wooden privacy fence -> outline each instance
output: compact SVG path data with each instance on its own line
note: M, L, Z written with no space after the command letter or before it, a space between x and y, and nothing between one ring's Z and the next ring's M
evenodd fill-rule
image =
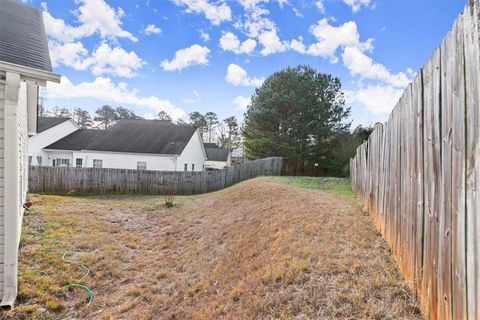
M352 186L362 200L396 256L402 273L418 297L423 311L431 319L480 319L480 101L480 89L479 0L471 0L432 57L417 74L413 82L407 88L392 112L386 124L376 126L368 141L360 146L350 164Z
M157 171L97 168L47 167L30 167L29 174L29 191L36 193L54 193L81 192L105 194L110 193L141 194L180 195L199 194L218 190L248 179L264 175L281 175L282 158L273 157L253 161L229 167L221 170L197 172Z

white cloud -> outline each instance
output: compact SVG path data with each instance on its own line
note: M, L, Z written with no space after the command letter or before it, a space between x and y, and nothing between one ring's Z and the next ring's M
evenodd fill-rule
M137 38L127 31L122 29L121 25L122 25L121 19L124 15L124 12L122 8L117 8L116 10L110 6L103 0L85 0L81 1L82 5L78 9L78 21L93 32L98 32L102 38L108 38L110 37L115 38L117 37L122 38L127 38L133 41L137 41Z
M343 0L343 1L346 5L350 6L353 12L358 12L361 8L362 6L368 8L371 4L371 0Z
M251 38L256 38L263 32L275 29L275 24L273 21L266 17L270 12L260 5L269 1L267 0L240 0L240 4L244 7L245 13L244 18L239 20L235 25L236 28L241 29Z
M166 60L162 61L161 65L164 70L168 71L181 70L188 67L196 65L205 65L209 63L208 56L211 50L206 47L196 44L189 47L179 50L175 53L175 57L170 61Z
M259 86L263 83L264 79L262 78L249 77L246 70L235 64L230 64L227 68L227 74L225 78L227 82L235 86Z
M316 0L315 3L315 4L317 8L320 12L320 13L325 14L325 6L323 0Z
M297 8L293 7L292 6L292 11L293 11L296 17L303 18L304 16Z
M243 110L247 110L247 108L250 102L250 97L241 96L237 96L233 101L234 104L237 105L237 109Z
M381 114L388 114L394 107L397 103L403 93L403 89L399 89L388 85L386 86L377 85L375 86L371 85L364 88L361 88L355 91L346 91L345 94L346 102L350 104L351 103L358 103L364 106L366 110L376 115Z
M52 64L55 67L62 65L70 67L76 70L85 70L90 69L94 75L103 75L108 74L116 76L130 78L136 76L139 69L146 64L134 51L128 52L120 47L111 47L106 43L102 43L90 56L87 49L84 48L81 42L75 42L63 44L54 40L50 40L49 45Z
M284 42L282 42L277 34L276 28L272 30L263 32L259 35L258 39L261 44L262 44L263 48L260 53L265 56L275 53L283 52L287 50L288 46L288 43Z
M201 97L197 90L193 90L192 92L193 94L193 98L186 98L182 99L183 102L187 104L191 104L196 103L201 101Z
M76 40L93 34L89 34L89 30L83 26L75 27L68 25L61 19L54 18L48 11L44 11L43 14L44 23L46 32L49 37L57 40L63 42L72 42Z
M111 48L107 43L103 43L92 53L91 57L85 59L84 64L91 68L92 73L95 75L100 75L109 74L121 77L131 78L137 75L137 71L146 63L142 59L138 57L136 53L132 51L128 52L119 47Z
M137 42L137 38L127 31L123 30L121 19L124 13L121 8L115 9L111 7L103 0L81 0L79 8L74 12L80 25L76 26L67 25L62 19L54 18L47 10L47 5L42 3L46 31L49 39L49 47L53 66L65 65L76 70L84 70L91 68L92 73L96 75L109 74L122 77L134 77L136 73L145 63L134 51L128 52L118 46L111 48L106 41L118 38L126 38ZM83 44L80 39L94 35L98 34L104 42L90 54Z
M55 67L62 65L68 66L73 68L77 70L85 70L85 67L83 63L84 59L88 56L88 51L83 45L80 41L68 43L64 44L54 40L48 40L50 55L52 62L52 66Z
M328 19L324 18L315 25L311 26L310 31L318 41L316 43L312 44L307 48L306 53L310 55L325 57L328 57L334 61L336 57L335 55L338 48L342 48L347 46L361 48L362 51L372 49L373 40L369 39L365 42L360 42L360 35L358 31L356 23L352 21L349 21L337 27L329 24Z
M74 12L80 25L72 26L66 24L63 20L52 17L48 11L45 3L41 3L44 10L43 14L46 33L50 37L63 42L72 42L77 39L91 36L97 33L101 37L105 39L127 38L133 41L139 40L129 32L123 29L121 19L124 14L123 9L119 8L115 9L110 6L103 0L81 0L79 8Z
M122 82L115 84L110 78L98 77L92 82L83 82L75 85L66 77L62 77L59 84L49 82L46 90L47 94L47 98L60 99L83 98L91 98L96 99L110 103L115 103L127 106L141 106L150 108L153 115L161 111L165 111L171 115L176 119L185 117L186 113L184 110L176 107L168 100L159 98L155 96L143 97L139 95L138 90L134 89L129 89L126 83Z
M149 24L143 31L145 35L159 34L161 33L161 29L155 25L153 24Z
M200 30L200 35L201 39L205 42L208 42L210 39L210 35L206 32L204 30Z
M227 32L222 35L219 41L220 43L220 47L225 51L231 51L237 54L249 54L254 51L257 44L256 40L250 39L250 38L241 43L236 35L230 32Z
M301 37L297 38L299 39L294 39L290 42L289 47L293 50L300 53L305 53L306 49L306 48L303 42L303 38Z
M309 45L304 44L302 36L290 41L281 40L277 33L277 29L272 29L267 31L263 31L258 37L258 41L263 47L261 54L265 56L276 53L292 50L302 54L317 56L324 58L329 58L332 63L338 62L337 51L339 48L343 48L347 46L358 48L362 51L372 50L373 46L373 39L369 39L364 42L360 42L360 35L358 31L356 23L352 21L347 22L339 26L334 26L329 23L328 19L325 18L310 27L310 31L317 41Z
M174 0L176 5L183 5L187 8L186 13L203 13L210 22L215 25L219 25L223 21L231 21L231 9L227 4L222 2L218 4L213 4L206 0Z
M364 79L373 79L382 81L396 87L405 87L411 81L406 74L402 72L393 75L383 64L376 63L369 57L362 52L359 48L351 47L346 47L342 55L344 66L349 70L351 75L358 76Z

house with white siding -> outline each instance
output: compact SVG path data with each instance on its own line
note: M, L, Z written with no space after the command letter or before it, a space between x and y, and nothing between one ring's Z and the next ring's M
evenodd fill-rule
M204 143L205 151L206 149L207 159L205 166L206 170L216 170L223 169L231 165L231 152L229 149L223 148L219 146L214 143Z
M37 133L28 139L28 145L29 165L41 166L49 161L47 153L42 150L44 148L64 137L80 129L80 127L71 118L49 117L38 117Z
M170 121L156 120L121 120L111 128L106 130L80 129L71 119L47 118L39 118L39 128L45 129L30 139L29 144L30 149L29 156L30 165L35 165L61 167L86 167L170 171L203 171L207 158L201 135L196 127L184 124L174 124Z
M0 7L0 306L13 306L17 293L18 252L22 223L24 207L26 200L28 172L27 143L28 136L36 134L37 126L38 86L45 86L47 81L60 82L60 76L53 73L51 65L42 16L41 12L22 3L10 0L0 0Z

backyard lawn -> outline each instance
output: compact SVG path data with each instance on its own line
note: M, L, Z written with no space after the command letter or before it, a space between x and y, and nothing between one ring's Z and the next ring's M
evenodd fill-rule
M335 179L273 177L253 179L221 191L205 195L174 197L174 207L166 208L163 196L69 196L29 195L34 207L25 217L20 253L19 296L16 308L3 314L8 319L318 319L421 319L418 306L398 271L395 261L382 237L375 229L369 216L358 207L346 180ZM88 306L88 288L94 298Z

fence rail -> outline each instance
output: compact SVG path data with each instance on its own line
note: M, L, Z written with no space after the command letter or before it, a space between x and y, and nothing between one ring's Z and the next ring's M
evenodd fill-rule
M480 94L480 89L479 0L470 0L441 45L408 87L392 112L387 123L383 125L377 125L368 140L358 148L355 158L351 160L350 166L353 189L357 192L395 254L402 272L419 299L423 311L431 319L480 319L480 191Z
M30 167L29 174L29 191L36 193L59 193L76 192L97 193L101 194L114 193L138 194L180 195L199 194L219 190L248 179L264 175L281 175L282 158L272 157L239 164L221 170L198 172L178 172L156 171L130 170L126 169L54 167Z

